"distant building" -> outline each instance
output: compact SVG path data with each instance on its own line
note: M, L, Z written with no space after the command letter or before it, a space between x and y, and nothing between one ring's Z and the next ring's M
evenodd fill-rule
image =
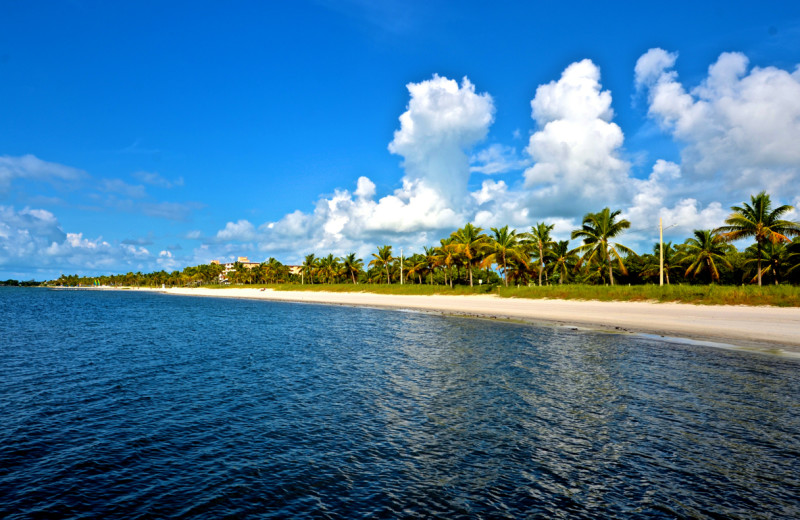
M253 269L261 264L258 262L250 262L247 256L240 256L238 257L237 258L237 262L241 264L245 267L249 269Z
M224 269L221 276L226 276L231 272L235 271L235 263L238 263L244 266L245 268L252 269L260 265L259 262L250 262L247 256L238 256L236 262L229 262L222 264L217 260L212 260L211 264L223 265Z

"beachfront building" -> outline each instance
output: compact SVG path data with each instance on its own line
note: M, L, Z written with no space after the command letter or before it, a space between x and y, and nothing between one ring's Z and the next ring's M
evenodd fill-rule
M237 262L247 269L253 269L261 264L258 262L251 262L247 256L237 256L235 262L227 262L223 264L218 260L211 260L210 264L215 265L221 265L225 268L218 276L220 284L228 281L228 275L236 270L235 266Z

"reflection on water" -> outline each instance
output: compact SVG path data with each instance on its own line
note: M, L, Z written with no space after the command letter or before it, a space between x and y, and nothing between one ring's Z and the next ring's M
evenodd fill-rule
M59 292L3 289L0 304L12 314L0 327L0 430L0 517L15 518L42 516L160 517L237 516L312 518L406 517L567 518L795 518L800 516L800 478L796 469L800 446L800 363L796 360L662 342L654 339L376 310L260 302L183 298L127 293Z

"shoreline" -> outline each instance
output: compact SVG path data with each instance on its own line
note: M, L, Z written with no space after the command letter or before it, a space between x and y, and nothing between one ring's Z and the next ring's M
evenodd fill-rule
M170 295L248 299L432 312L443 315L507 320L536 324L546 324L619 333L639 334L666 339L675 338L719 347L796 357L800 356L800 310L796 308L741 306L700 306L691 304L502 298L491 295L388 295L369 293L339 293L319 291L282 291L241 288L229 289L173 288L169 289L138 289Z

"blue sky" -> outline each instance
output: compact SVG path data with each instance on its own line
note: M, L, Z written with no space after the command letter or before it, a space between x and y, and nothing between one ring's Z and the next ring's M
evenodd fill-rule
M64 273L95 274L174 269L238 255L295 263L306 253L368 254L381 243L416 252L469 220L485 228L508 224L523 231L541 219L556 224L557 237L565 239L584 213L609 205L622 211L634 223L626 241L643 252L651 248L659 215L671 226L669 238L681 241L695 229L720 225L730 206L765 188L780 203L800 204L800 5L790 2L643 3L632 8L629 3L345 1L241 2L70 2L5 2L0 9L0 278L45 279Z

